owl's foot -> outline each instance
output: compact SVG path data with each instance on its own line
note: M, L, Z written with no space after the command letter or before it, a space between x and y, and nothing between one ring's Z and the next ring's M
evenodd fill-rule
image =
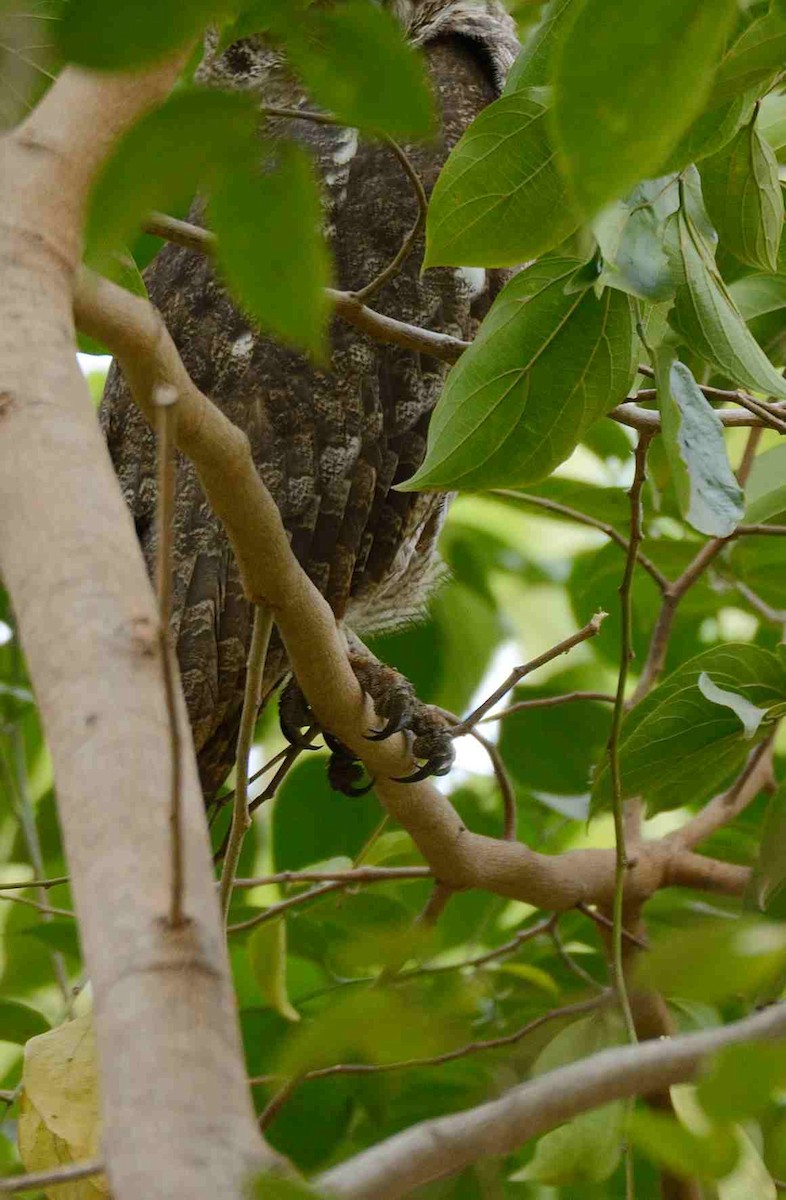
M411 749L415 758L426 761L416 771L407 776L397 778L398 782L418 782L432 775L441 776L449 772L454 762L455 751L448 721L436 707L425 704L419 700L411 684L403 675L368 655L350 650L349 659L360 685L373 702L376 713L385 723L382 729L367 734L368 740L379 741L399 732L410 732L413 736Z
M397 778L397 782L418 782L434 775L447 775L453 764L455 752L448 721L437 708L421 703L406 677L367 654L350 650L349 659L361 687L373 702L376 713L386 724L366 735L370 741L380 741L400 732L412 734L411 753L423 763L410 775ZM327 773L331 786L347 795L360 796L368 792L374 783L361 784L365 770L355 754L330 733L323 731L325 741L332 753ZM282 691L279 707L280 727L290 744L305 749L314 749L312 742L302 734L302 729L315 726L317 720L293 677Z

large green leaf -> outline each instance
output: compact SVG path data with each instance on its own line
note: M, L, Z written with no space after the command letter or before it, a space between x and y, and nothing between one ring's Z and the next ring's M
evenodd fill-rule
M714 1180L723 1178L733 1170L739 1155L737 1143L727 1129L711 1129L705 1134L694 1133L669 1113L638 1108L630 1117L627 1127L628 1133L635 1146L669 1171L686 1179Z
M31 1038L48 1031L50 1027L49 1023L39 1011L15 1000L4 999L0 1001L0 1042L8 1042L23 1045Z
M366 0L349 0L333 6L311 5L308 0L265 0L262 9L267 27L285 43L287 57L306 84L313 99L336 115L344 124L366 128L401 137L424 137L431 131L433 119L432 102L423 67L416 53L405 41L401 27L386 10Z
M786 399L786 382L769 361L748 330L716 268L705 238L698 231L691 217L682 208L676 219L676 234L675 267L682 277L670 319L674 328L691 349L701 357L716 364L723 374L745 387Z
M534 1157L528 1165L512 1177L516 1181L535 1181L554 1186L603 1182L612 1175L620 1160L625 1104L618 1101L581 1115L538 1139ZM533 1074L542 1075L569 1063L576 1062L625 1040L619 1020L613 1014L601 1013L575 1022L555 1036L539 1056L533 1068Z
M762 523L786 513L786 444L781 443L755 458L746 485L746 503L745 520L751 523Z
M629 297L608 288L600 298L574 280L581 265L574 259L550 258L534 264L516 276L499 295L474 342L453 369L430 424L427 457L421 469L401 490L457 488L461 490L522 485L543 477L568 456L592 422L606 413L626 396L635 369L633 312Z
M515 266L555 246L576 228L578 223L557 168L547 128L547 110L540 92L520 91L493 102L474 121L453 150L437 182L428 208L426 266L446 265Z
M710 536L725 537L730 535L743 517L743 494L729 463L721 420L697 385L691 372L683 363L675 362L669 349L658 355L656 377L664 443L681 511L686 520L698 531Z
M719 234L722 246L750 265L775 273L778 266L778 253L784 218L784 206L778 175L778 164L773 150L760 135L754 118L718 153L702 161L701 172L703 197L710 216Z
M660 0L644 5L620 5L617 0L586 0L555 52L554 83L554 125L556 137L578 203L590 213L627 192L639 180L657 173L667 155L701 110L709 94L716 63L737 7L731 0Z
M727 49L720 63L713 85L710 103L718 102L754 90L761 96L766 92L772 79L781 71L786 60L786 25L773 13L762 16L753 21Z
M258 161L259 151L255 136L257 117L251 96L214 91L187 89L173 95L166 103L141 119L123 138L96 181L91 197L86 233L87 257L99 267L131 243L141 221L154 209L172 210L187 202L201 182L210 182L238 162Z
M756 272L733 281L729 286L728 290L732 300L745 321L749 322L759 316L778 311L786 306L786 276L767 274Z
M578 5L578 0L552 0L546 5L539 23L525 42L523 50L509 71L504 93L509 94L527 88L548 86L551 81L552 58L555 42L574 15Z
M350 799L333 791L327 782L325 757L321 754L312 756L298 763L287 776L276 797L273 811L272 830L274 861L277 870L297 870L338 855L355 856L380 821L380 809L373 796Z
M185 47L201 33L209 23L227 14L234 6L230 0L137 0L112 5L109 12L105 0L67 0L58 30L59 45L64 58L75 63L102 70L120 70L143 65L181 47Z
M732 643L703 652L680 667L630 711L621 728L620 757L623 793L626 797L643 796L651 813L676 808L689 802L702 800L719 789L747 757L752 744L740 719L734 711L707 698L698 683L704 673L716 686L735 693L765 711L786 700L786 667L776 655L753 645ZM611 802L611 786L608 765L605 761L598 773L593 789L593 811L608 808ZM763 721L756 735L759 739L767 733L768 723Z
M719 1002L738 995L747 996L756 994L759 989L780 976L786 964L786 930L783 925L755 920L706 920L692 927L669 931L657 939L649 952L641 961L636 982L665 994L688 1000Z
M672 184L664 183L663 179L648 181L636 187L625 200L602 210L593 225L603 259L601 281L651 303L673 299L676 283L673 269L664 245L665 221L677 209L679 202L676 178Z
M39 0L34 5L28 0L1 0L0 5L0 130L5 130L21 120L46 91L58 72L61 62L56 43L56 33L63 0Z
M258 326L317 354L324 353L329 306L324 290L331 278L329 257L320 226L322 217L320 195L311 162L303 150L291 143L277 143L271 152L272 164L262 173L243 163L218 178L208 209L217 238L217 263L237 300Z

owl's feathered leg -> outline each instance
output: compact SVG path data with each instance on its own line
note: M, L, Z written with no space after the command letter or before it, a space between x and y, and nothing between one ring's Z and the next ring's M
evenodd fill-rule
M423 763L415 772L396 781L416 782L433 775L447 775L453 764L455 752L448 722L439 710L420 701L409 681L397 671L377 660L355 635L348 633L350 663L363 690L371 699L378 717L385 722L383 728L365 735L372 741L382 740L398 732L410 733L412 754ZM365 794L374 783L360 786L363 768L356 756L330 733L324 730L325 740L332 753L328 773L330 783L335 789L354 796ZM293 678L285 687L280 703L280 724L285 737L293 744L314 748L302 738L301 730L315 723L315 719L296 682Z

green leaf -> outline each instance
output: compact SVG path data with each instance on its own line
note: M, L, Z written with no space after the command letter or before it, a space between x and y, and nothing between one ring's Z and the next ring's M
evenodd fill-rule
M505 94L510 94L527 88L548 86L551 81L551 62L555 43L574 16L577 7L576 0L551 0L545 7L540 21L527 39L521 52L508 73Z
M743 517L744 502L743 494L729 463L721 420L698 387L689 369L682 363L672 361L673 353L665 349L657 357L656 377L664 443L681 512L687 521L700 532L714 537L728 537Z
M642 962L635 978L638 985L689 1000L717 1002L736 996L753 995L765 984L780 975L786 964L786 928L760 920L723 919L703 921L694 927L670 931L658 939Z
M318 1200L320 1193L316 1192L305 1184L296 1180L283 1178L277 1175L264 1174L256 1179L251 1186L249 1193L249 1200Z
M429 427L427 458L418 472L400 490L516 487L544 477L569 455L591 424L626 396L635 368L633 312L629 297L608 288L599 300L590 289L574 290L574 280L581 265L574 259L547 258L529 267L511 280L496 300L474 342L451 372Z
M62 6L62 0L39 0L35 5L26 0L3 0L0 4L0 131L4 131L23 119L48 89L62 64L54 41Z
M175 94L164 105L142 118L122 139L93 187L86 232L87 258L98 265L111 264L114 255L130 243L141 221L153 210L176 208L192 196L201 182L212 181L222 168L227 171L239 162L258 162L259 151L255 133L257 120L253 99L247 95L187 89Z
M774 368L745 325L718 272L706 243L690 216L682 209L676 219L676 236L677 242L675 265L682 275L670 321L676 331L699 356L716 364L724 374L742 386L771 395L786 399L786 382Z
M753 21L728 48L721 61L713 85L710 103L715 103L754 90L761 96L765 93L776 75L781 71L786 60L786 26L773 14L766 14Z
M603 1182L612 1175L620 1161L625 1102L615 1102L581 1115L538 1139L533 1160L510 1178L516 1182L533 1180L548 1185L561 1187L572 1184ZM534 1064L533 1075L540 1075L581 1059L624 1041L619 1021L604 1013L575 1022L559 1033L546 1047Z
M228 0L138 0L114 5L109 15L105 0L67 0L58 32L59 47L65 59L83 66L101 70L121 70L144 65L188 44L199 35L210 22L222 16L231 7Z
M660 0L653 4L620 6L617 0L586 0L554 55L554 125L557 143L578 203L590 213L627 192L638 180L657 174L669 152L699 114L710 91L715 64L737 8L731 0ZM634 64L636 69L621 69L621 64Z
M631 1114L626 1129L635 1146L670 1172L688 1179L716 1180L728 1175L734 1168L739 1156L738 1145L728 1129L713 1130L703 1135L692 1132L671 1114L640 1108Z
M538 92L519 91L494 101L475 119L451 153L439 177L429 205L425 265L515 266L552 248L570 234L578 224L555 163L547 127L547 109Z
M599 282L618 288L644 300L654 303L673 299L676 281L664 244L666 218L679 207L677 186L665 186L662 179L640 184L625 200L602 211L592 225L603 257L603 268ZM672 196L676 201L673 208L663 201Z
M287 991L286 973L287 957L286 922L282 918L264 923L256 928L248 939L247 952L254 977L264 998L271 1008L287 1020L294 1022L300 1020L300 1015L290 1002Z
M775 895L781 888L786 878L786 784L782 784L770 799L761 835L758 861L754 874L754 886L759 907L766 909Z
M271 163L261 173L244 164L220 177L209 202L210 222L217 235L217 262L236 300L258 326L319 356L325 353L328 304L324 290L331 280L329 257L321 229L322 212L318 186L309 158L303 150L291 143L283 142L270 149Z
M709 102L704 112L697 118L661 167L661 171L666 172L682 170L687 166L717 152L730 141L741 127L751 119L755 109L758 93L754 90Z
M746 504L745 521L752 523L765 523L786 512L786 444L782 443L755 457L746 485Z
M78 932L76 922L67 918L55 918L49 922L32 925L24 929L23 933L24 937L31 937L51 948L77 960L80 958L80 952Z
M632 709L622 725L620 751L623 792L626 797L643 796L651 813L676 808L690 801L700 801L716 791L744 761L751 747L737 714L707 699L699 687L699 677L705 672L717 686L740 695L752 705L768 710L786 699L786 671L776 655L753 645L731 643L703 652L681 666ZM605 762L597 775L593 789L593 809L594 813L610 806L611 792L608 766ZM766 723L759 730L759 737L766 733Z
M265 0L266 24L285 44L289 61L304 81L312 97L346 125L362 127L398 137L426 137L432 130L433 110L430 92L420 59L404 39L401 27L388 12L367 0L346 0L342 4L325 8L310 5L301 0Z
M766 715L766 710L753 705L743 696L735 692L722 688L715 684L706 672L702 672L698 679L698 687L704 697L712 703L731 709L739 718L744 730L745 737L749 739L753 738Z
M709 1119L723 1122L739 1122L756 1115L769 1105L773 1091L786 1085L786 1044L776 1042L767 1044L753 1043L726 1047L712 1059L709 1071L700 1081L697 1091L697 1097Z
M786 308L786 278L782 275L774 275L759 273L754 273L733 281L728 288L729 295L745 321L749 322L759 316Z
M784 206L778 174L778 164L774 152L759 134L755 115L721 151L702 162L701 171L703 197L709 214L719 234L722 245L742 261L775 273L778 267L778 252L784 219Z
M275 867L277 871L302 869L325 859L340 855L355 856L379 823L380 811L373 795L351 800L333 791L327 781L325 756L316 754L303 761L299 762L287 776L276 796L271 825Z
M734 576L746 584L762 599L776 609L786 609L786 573L783 568L784 560L784 540L776 536L752 536L739 539L734 545L730 557L730 563Z
M7 1042L23 1045L31 1038L46 1032L50 1029L50 1024L42 1014L37 1010L17 1001L2 999L0 1003L0 1042Z

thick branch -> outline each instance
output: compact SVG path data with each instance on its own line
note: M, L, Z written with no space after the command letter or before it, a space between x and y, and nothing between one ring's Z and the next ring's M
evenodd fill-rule
M528 1141L586 1111L619 1099L662 1091L674 1084L694 1080L707 1056L728 1045L772 1039L786 1035L786 1006L780 1005L728 1026L655 1042L606 1050L523 1084L495 1100L475 1108L422 1123L392 1137L323 1174L314 1182L324 1193L352 1200L395 1200L432 1181L459 1173L484 1156L509 1154Z
M347 659L346 645L328 605L300 567L292 553L277 508L254 466L245 436L193 385L159 316L148 302L94 276L84 277L75 307L81 328L107 344L118 357L136 400L151 419L155 387L172 385L179 391L177 445L193 461L209 500L229 533L249 601L269 605L296 676L318 720L355 752L375 778L377 794L388 811L407 829L438 881L457 891L476 886L553 911L571 908L581 901L609 905L613 893L614 851L590 849L553 857L539 854L518 842L500 840L468 832L449 800L430 783L404 784L394 781L414 769L405 738L400 734L378 743L364 736L376 721ZM677 851L661 842L644 844L626 878L626 892L643 899L680 873ZM724 892L745 887L740 878L725 873L726 864L720 864L709 885Z
M263 1161L248 1095L194 754L184 746L182 769L182 841L187 922L178 930L169 929L169 793L170 744L154 598L129 515L117 485L74 352L72 285L79 258L83 209L91 178L110 146L144 110L167 95L181 64L174 59L142 74L102 75L68 68L28 120L0 143L0 261L4 275L0 298L0 569L12 598L53 761L59 807L86 960L94 990L107 1167L115 1200L239 1197L248 1171ZM185 730L188 716L178 695L178 717Z

